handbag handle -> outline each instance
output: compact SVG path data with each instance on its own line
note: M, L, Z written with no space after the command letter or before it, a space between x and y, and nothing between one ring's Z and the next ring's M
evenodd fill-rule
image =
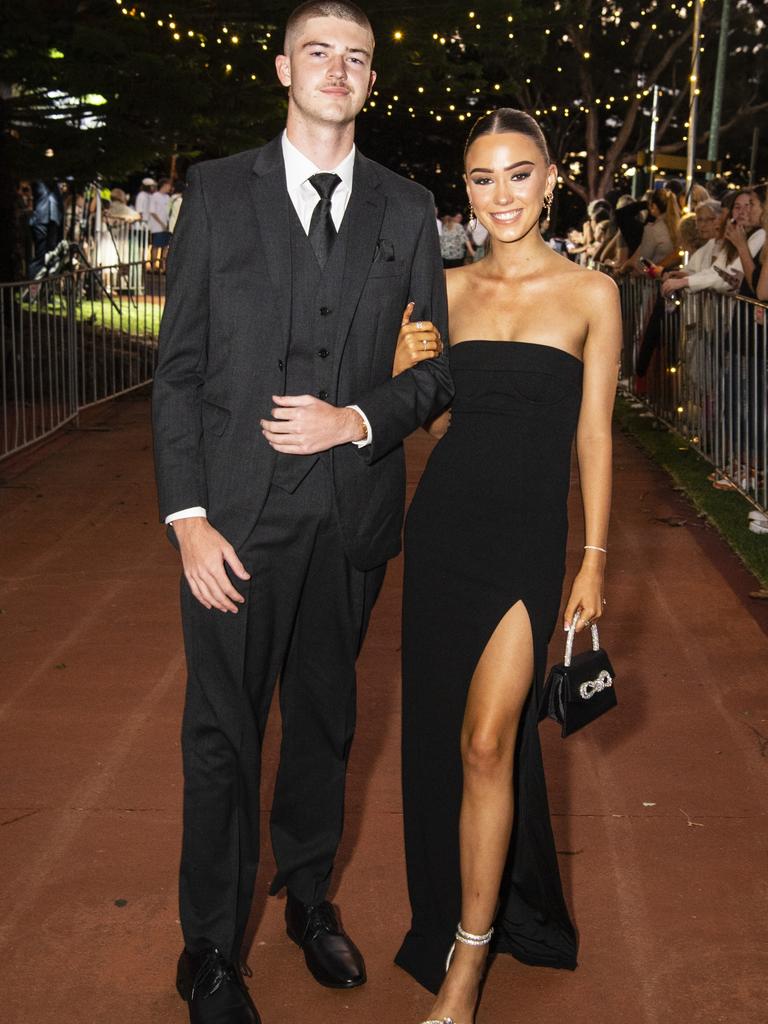
M565 668L570 667L576 626L580 617L580 612L577 611L568 629L564 661ZM593 651L597 652L600 648L598 629L596 623L591 623L592 647Z

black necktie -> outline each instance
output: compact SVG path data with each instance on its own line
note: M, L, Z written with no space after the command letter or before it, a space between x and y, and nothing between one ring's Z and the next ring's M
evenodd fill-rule
M337 234L332 217L332 194L342 179L337 175L332 173L319 173L309 177L309 182L319 194L320 198L313 211L309 228L308 237L321 268L325 266Z

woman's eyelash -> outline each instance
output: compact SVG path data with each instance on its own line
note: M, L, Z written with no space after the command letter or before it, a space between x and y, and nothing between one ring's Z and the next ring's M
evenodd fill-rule
M530 176L530 172L519 172L519 173L511 176L511 181L527 180ZM493 179L485 177L472 179L474 185L485 185L491 183Z

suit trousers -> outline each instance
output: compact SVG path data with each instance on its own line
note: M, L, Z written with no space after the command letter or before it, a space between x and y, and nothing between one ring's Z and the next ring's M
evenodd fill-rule
M184 816L180 881L181 922L187 949L195 953L213 945L235 960L239 957L251 907L260 848L260 762L266 720L278 675L282 731L280 759L270 821L277 874L270 890L274 894L286 885L299 900L311 904L324 900L342 831L346 767L355 725L356 688L355 663L386 568L358 571L346 557L337 519L328 456L321 458L293 494L272 486L256 526L238 554L252 577L247 582L229 576L246 600L237 615L206 609L195 600L182 577L182 610L188 677L182 732L184 775Z

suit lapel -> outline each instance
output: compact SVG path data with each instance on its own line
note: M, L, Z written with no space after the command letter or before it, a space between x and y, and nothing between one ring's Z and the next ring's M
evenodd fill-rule
M273 286L278 320L282 329L282 340L287 346L290 330L291 306L291 257L289 211L289 198L286 185L281 139L277 137L261 149L257 155L249 181L250 192L263 249L266 259L266 268Z
M345 342L375 255L386 204L386 200L380 188L380 181L374 165L358 153L356 158L352 193L345 216L348 220L347 247L341 295L339 326L340 335Z

